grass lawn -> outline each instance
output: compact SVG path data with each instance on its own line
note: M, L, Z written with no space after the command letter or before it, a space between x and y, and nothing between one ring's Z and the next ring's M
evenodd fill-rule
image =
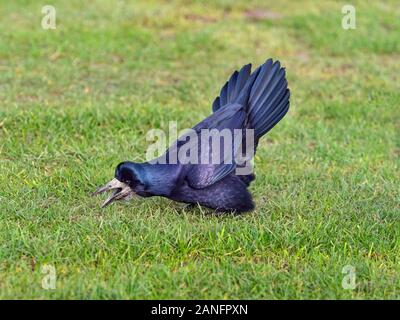
M93 299L178 298L268 299L293 298L400 298L400 198L399 194L400 116L400 9L398 1L350 1L356 7L356 30L344 30L341 25L343 2L339 1L170 1L50 1L57 11L57 29L42 30L42 4L36 1L0 1L0 298L86 298ZM232 71L249 62L258 65L270 57L279 59L286 68L291 95L291 108L287 116L261 141L255 161L257 178L251 187L256 205L254 212L239 216L217 216L202 208L190 209L160 197L115 204L101 211L102 199L90 197L90 193L113 176L114 168L121 160L143 161L147 147L146 132L153 128L168 129L168 121L177 121L180 129L191 127L211 112L211 104ZM55 291L42 289L43 267L47 264L55 267L57 278ZM356 288L347 290L342 287L344 266L354 267Z

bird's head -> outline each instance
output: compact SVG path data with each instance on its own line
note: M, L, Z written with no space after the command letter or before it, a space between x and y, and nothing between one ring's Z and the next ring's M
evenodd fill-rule
M137 195L141 195L144 190L144 184L142 181L142 174L139 168L138 164L131 162L122 162L116 167L115 172L115 177L109 182L95 191L92 195L97 195L101 193L109 191L113 191L112 193L105 201L102 205L102 209L113 202L117 200L128 200Z

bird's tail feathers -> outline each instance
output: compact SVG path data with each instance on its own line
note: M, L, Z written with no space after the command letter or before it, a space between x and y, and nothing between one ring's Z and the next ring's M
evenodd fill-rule
M246 106L249 127L255 130L255 136L257 140L275 126L283 117L287 112L289 108L289 102L290 92L287 86L287 81L285 75L285 69L281 67L279 60L274 62L269 58L264 64L260 66L251 74L251 64L244 65L240 70L233 73L230 78L221 89L220 96L215 99L212 107L214 112L228 104L235 103Z
M290 92L287 86L287 81L285 77L285 69L281 67L279 60L274 62L269 58L265 63L256 69L250 76L235 102L246 106L248 115L249 126L255 130L255 136L257 140L275 126L283 117L287 112L289 108L289 102Z
M235 71L228 80L222 88L220 94L214 101L212 106L213 112L228 104L236 101L246 85L250 76L251 70L251 64L247 64L242 67L239 71Z

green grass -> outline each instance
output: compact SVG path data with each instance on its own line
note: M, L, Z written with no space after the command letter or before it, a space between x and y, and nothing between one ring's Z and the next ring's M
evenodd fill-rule
M399 164L400 146L400 8L397 1L374 2L352 1L357 11L357 29L345 31L341 27L343 1L215 1L130 2L92 1L51 1L57 10L57 30L41 29L41 5L36 1L12 1L0 0L0 298L178 298L276 299L281 298L399 298L400 282ZM145 133L152 128L168 129L168 121L178 121L179 129L190 127L210 113L211 103L232 71L249 62L257 65L270 57L279 59L286 68L292 95L289 114L261 143L255 160L257 179L251 187L257 207L254 212L240 216L216 216L203 209L188 210L176 203L160 198L144 199L100 209L101 199L89 197L95 188L112 177L115 165L124 160L143 161L147 144ZM46 264L54 265L57 273L57 290L42 290L42 266ZM356 267L356 289L342 289L342 268L347 265ZM246 17L246 12L256 9L267 12L267 18L262 20Z

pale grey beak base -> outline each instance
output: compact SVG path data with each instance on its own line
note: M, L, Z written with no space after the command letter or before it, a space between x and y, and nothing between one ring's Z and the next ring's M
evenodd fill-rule
M103 186L97 189L92 195L93 196L109 191L114 190L114 191L105 201L102 205L101 207L103 208L107 206L116 200L119 200L127 198L134 194L133 190L126 184L122 182L115 178Z

